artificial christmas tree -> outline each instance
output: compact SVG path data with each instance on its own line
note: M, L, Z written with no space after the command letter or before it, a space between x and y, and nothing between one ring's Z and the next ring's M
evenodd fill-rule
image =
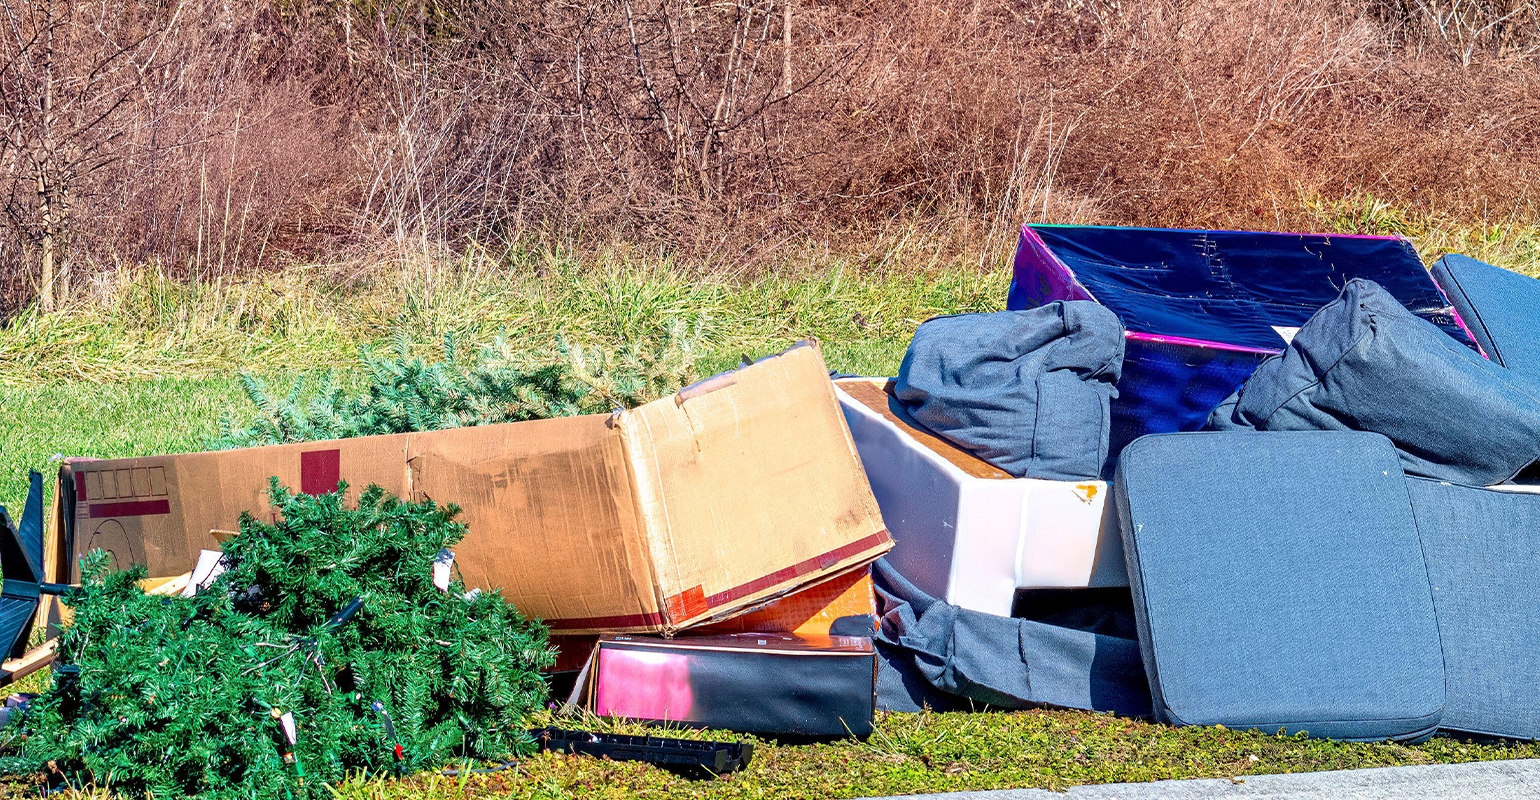
M82 586L65 597L75 616L63 633L54 684L2 733L10 752L0 765L7 772L43 770L76 786L93 780L126 796L330 797L324 785L351 772L415 772L460 759L494 759L526 752L531 747L523 717L546 697L540 671L552 661L543 626L525 619L495 592L467 591L458 579L435 584L435 564L465 533L453 506L405 502L371 486L353 509L343 505L344 488L322 496L294 495L273 481L272 502L279 518L270 524L244 516L240 533L225 544L225 571L205 590L188 598L148 596L138 587L144 569L110 572L100 551L84 559Z
M442 360L430 363L409 354L409 342L402 331L395 335L390 353L382 354L367 346L360 349L360 366L366 382L360 392L349 393L327 373L311 391L301 377L284 396L275 395L263 381L246 373L241 376L244 391L258 413L244 428L225 419L216 449L434 430L606 412L619 408L631 408L676 391L694 379L692 341L678 329L651 341L614 350L574 346L559 338L548 358L518 358L501 337L463 360L452 335L444 338Z

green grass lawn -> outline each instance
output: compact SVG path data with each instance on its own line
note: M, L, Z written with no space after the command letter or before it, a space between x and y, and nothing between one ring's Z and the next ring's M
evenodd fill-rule
M662 270L626 272L559 263L542 272L513 270L502 276L447 271L433 290L410 284L342 285L299 272L240 287L183 287L147 274L129 275L117 294L98 305L46 317L26 316L0 333L0 502L18 508L29 467L48 473L59 456L119 457L197 450L210 439L223 415L245 413L235 372L246 367L271 378L348 365L355 347L404 326L426 352L446 332L474 342L500 333L537 350L559 332L593 343L618 342L645 335L671 320L689 324L701 343L697 356L702 373L730 367L742 356L772 353L805 336L819 336L832 370L891 375L916 324L933 314L996 309L1004 302L1004 269L982 272L975 267L909 273L824 267L800 276L740 283ZM531 757L510 771L458 777L425 774L400 781L360 778L337 788L344 798L507 796L523 798L600 797L805 798L1168 779L1540 756L1540 746L1435 739L1416 745L1338 743L1219 729L1180 729L1093 713L1042 710L1010 713L883 715L869 740L797 746L760 743L748 771L713 781L689 782L648 766L552 756ZM33 781L0 782L0 796L36 793ZM585 723L635 733L636 727L588 719ZM727 733L683 732L683 736L739 738Z
M219 418L244 401L234 378L169 379L104 383L72 382L0 388L0 502L15 510L26 494L28 469L40 470L51 480L59 456L128 457L198 450L216 431Z

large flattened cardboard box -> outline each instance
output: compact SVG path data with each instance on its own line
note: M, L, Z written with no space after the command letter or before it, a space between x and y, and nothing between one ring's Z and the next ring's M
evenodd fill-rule
M1128 586L1122 546L1108 499L1108 483L1099 480L1069 481L1016 478L927 431L895 409L885 379L843 379L836 383L840 401L871 485L897 545L886 561L919 588L932 596L967 609L1004 616L1010 616L1017 590Z
M97 547L110 552L118 565L146 564L151 575L174 575L193 569L200 550L218 548L211 531L237 531L241 512L272 516L266 496L270 475L299 491L324 494L345 480L350 501L371 483L401 496L459 505L469 534L455 549L456 566L469 586L500 589L514 605L560 632L665 632L725 618L807 585L866 565L892 546L864 474L816 343L804 343L784 353L693 385L670 397L614 414L161 457L68 461L61 470L56 514L61 523L51 559L57 576L76 569L79 557Z

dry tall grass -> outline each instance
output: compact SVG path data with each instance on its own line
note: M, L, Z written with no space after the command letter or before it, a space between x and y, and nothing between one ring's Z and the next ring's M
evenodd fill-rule
M62 212L61 257L70 268L58 291L76 298L113 265L153 262L170 275L210 278L299 258L338 257L384 247L428 257L538 237L581 249L622 243L713 269L759 269L786 245L848 251L910 235L934 239L983 263L997 263L1022 219L1271 228L1317 225L1321 206L1372 195L1395 210L1460 226L1534 223L1540 159L1540 25L1534 0L975 0L920 4L809 0L531 0L261 0L257 2L0 0L0 163L5 171L11 235L0 244L6 313L28 302L37 287L40 225L35 154L42 145L95 153L90 170L67 175L72 197ZM32 93L46 82L111 89L120 100L93 125L63 126L39 110Z

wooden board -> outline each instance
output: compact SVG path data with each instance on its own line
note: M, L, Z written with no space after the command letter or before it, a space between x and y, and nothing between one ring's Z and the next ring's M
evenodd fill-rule
M972 477L990 479L1014 479L1012 475L987 462L972 455L933 433L906 420L894 413L890 406L891 380L886 386L868 381L840 381L836 385L853 399L895 424L913 439Z
M56 657L59 640L55 638L48 641L43 644L28 651L19 658L7 660L0 664L0 685L10 684L52 663Z

